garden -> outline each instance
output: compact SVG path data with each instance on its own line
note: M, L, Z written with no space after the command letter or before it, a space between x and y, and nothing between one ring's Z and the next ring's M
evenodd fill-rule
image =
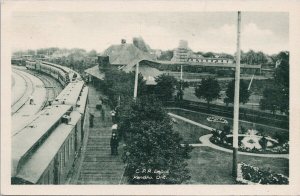
M287 154L289 151L289 143L287 139L280 137L276 138L265 134L261 134L258 130L250 129L246 130L244 127L239 134L238 139L239 151L246 152L254 153L269 154ZM214 129L212 132L213 136L210 139L211 142L217 145L225 148L232 149L233 136L229 126L227 125L221 130Z
M289 178L286 176L282 174L275 173L271 171L269 171L263 170L257 167L252 166L242 162L243 163L238 164L238 172L237 183L244 184L288 184L289 182Z

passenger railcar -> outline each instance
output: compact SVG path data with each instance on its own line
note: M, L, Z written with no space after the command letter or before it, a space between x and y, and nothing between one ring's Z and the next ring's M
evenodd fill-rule
M66 86L70 81L70 72L71 72L69 68L46 62L38 61L26 61L26 68L29 69L49 75L58 80L59 82L62 86Z
M57 97L54 102L36 115L36 118L16 134L12 139L12 163L11 184L63 184L67 181L67 176L71 169L77 157L81 150L83 139L85 135L84 126L87 120L86 108L88 101L88 88L81 79L79 74L67 68L55 64L40 62L33 62L29 61L25 64L27 68L46 73L59 80L60 76L64 83L68 77L73 79L65 84L65 88Z

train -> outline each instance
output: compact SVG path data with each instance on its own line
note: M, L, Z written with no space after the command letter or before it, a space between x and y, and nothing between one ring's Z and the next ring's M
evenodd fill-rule
M26 60L26 68L29 70L34 70L34 71L49 75L58 80L61 85L66 86L70 81L70 75L71 77L73 72L71 69L55 64L47 62L39 61L28 60L27 62Z
M82 80L80 75L74 71L66 67L42 61L26 61L26 68L32 70L49 75L58 80L64 88L56 98L45 108L34 116L31 121L16 134L12 136L12 141L11 184L63 184L67 183L69 174L74 168L77 158L80 154L84 138L86 134L85 129L88 122L87 106L88 102L88 88Z

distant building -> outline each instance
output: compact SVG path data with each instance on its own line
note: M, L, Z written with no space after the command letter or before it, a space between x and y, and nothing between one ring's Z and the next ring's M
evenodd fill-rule
M188 57L188 62L192 62L207 63L216 63L231 64L234 62L232 59L224 58L212 58L196 57L197 58L190 57L189 59Z
M173 58L170 60L173 62L187 62L190 55L193 53L191 49L188 48L188 42L184 40L180 40L179 45L179 47L174 50L173 54Z
M213 58L206 58L199 54L194 53L191 49L188 48L188 42L184 40L180 40L178 48L175 49L174 52L173 58L170 60L173 62L189 62L208 63L215 63L232 64L233 62L233 60L232 59L224 58L217 58L219 57Z

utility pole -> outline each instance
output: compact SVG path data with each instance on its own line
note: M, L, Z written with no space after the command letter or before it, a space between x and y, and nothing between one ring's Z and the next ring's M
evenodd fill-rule
M237 178L237 170L238 156L237 158L238 152L238 139L239 119L239 101L240 81L240 29L241 17L241 13L242 12L238 11L237 31L237 44L236 61L235 80L234 100L234 111L233 130L233 164L232 173L233 177Z
M180 79L182 82L183 76L183 65L181 65L181 70Z
M137 94L138 85L138 81L139 67L139 62L137 62L136 66L135 77L134 92L134 100L136 100Z
M181 65L181 69L180 80L180 89L183 90L182 88L183 76L183 65Z

